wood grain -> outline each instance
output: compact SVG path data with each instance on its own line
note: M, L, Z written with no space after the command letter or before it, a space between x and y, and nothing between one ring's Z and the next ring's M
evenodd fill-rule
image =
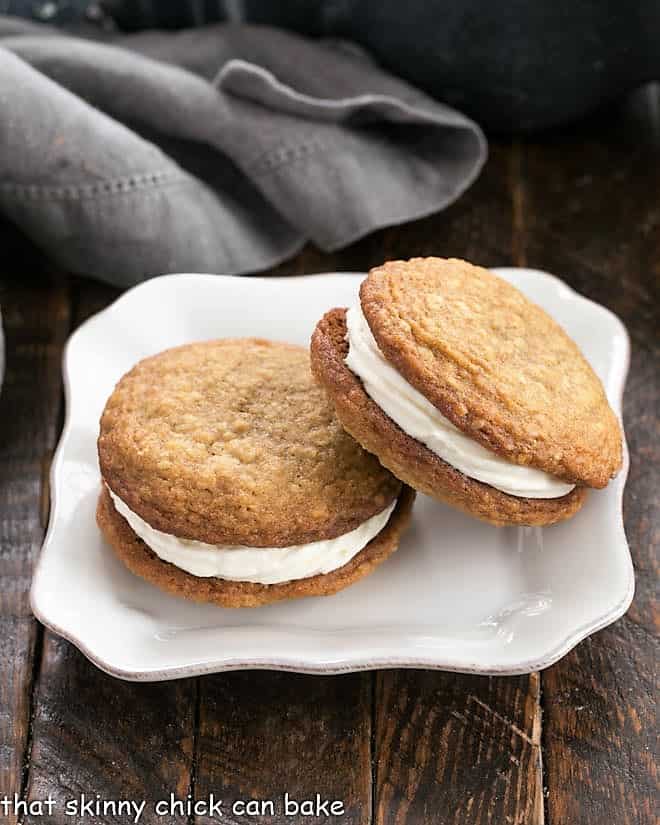
M624 499L625 525L636 569L636 597L628 614L616 624L591 637L543 675L544 733L548 823L580 825L606 821L624 825L649 825L657 821L657 710L658 612L657 607L660 465L660 419L658 287L660 280L660 132L657 115L660 99L657 88L643 91L619 117L610 112L576 132L546 137L529 144L524 155L524 242L530 265L554 271L583 293L614 310L627 325L632 341L631 369L624 399L624 418L631 454L631 468Z
M542 825L543 815L539 677L487 679L457 674L391 671L377 674L375 709L376 774L375 791L375 822L379 825L429 825L488 823L507 825ZM519 212L520 162L518 149L494 144L483 175L468 194L446 212L402 230L397 238L388 240L386 257L407 257L418 254L463 257L487 266L520 264Z
M206 799L213 790L225 799L228 807L223 820L228 825L272 825L295 822L340 822L349 825L366 825L371 822L371 774L370 755L371 717L371 673L332 677L315 677L273 672L254 671L213 676L202 680L196 758L195 792L198 799ZM313 818L286 815L281 801L286 791L295 801L312 800L317 793L324 799L343 802L344 815ZM275 813L262 816L246 816L231 813L235 800L273 800ZM207 825L212 820L202 815L196 819L197 825Z
M435 672L396 671L377 675L376 706L376 822L383 825L467 825L471 823L492 823L496 825L536 825L544 820L541 775L541 720L539 710L540 679L538 674L513 678L488 678Z
M99 672L67 642L37 632L28 611L27 590L47 511L46 472L61 418L59 352L68 329L111 301L119 291L84 280L57 278L22 235L0 221L0 236L12 262L12 274L2 280L0 296L9 343L9 367L0 402L0 794L17 792L34 801L51 793L61 802L81 792L154 801L170 791L202 801L212 792L223 797L229 825L309 821L275 815L256 818L230 813L235 799L279 799L285 790L298 799L320 795L343 800L348 810L341 823L391 825L477 825L583 825L653 825L657 785L654 746L658 615L656 607L659 472L658 289L660 278L659 99L657 89L640 95L622 116L613 111L569 129L518 144L492 143L490 160L480 180L454 206L437 215L372 235L331 256L309 247L272 274L368 268L385 259L427 254L464 256L487 266L515 263L549 269L622 316L632 336L633 355L624 411L631 453L631 471L625 498L625 519L637 571L637 595L627 617L593 637L544 674L502 679L417 671L395 671L327 678L253 671L157 685L123 684ZM209 824L206 816L156 818L150 807L140 821ZM83 821L60 813L48 825ZM101 817L96 822L126 822L126 818ZM46 821L28 816L26 825Z
M155 803L173 794L184 802L191 790L194 729L197 696L195 680L143 685L122 682L102 673L69 643L46 630L44 635L43 650L34 697L31 758L27 778L27 801L33 802L51 797L57 803L48 825L73 825L95 821L81 814L67 815L66 803L85 794L89 800L99 794L101 800L144 800L147 804L139 821L145 825L189 822L186 811L165 819L156 814ZM76 326L115 298L119 291L105 285L71 279L72 326ZM105 823L126 823L127 817L110 812L96 820ZM37 815L24 818L25 825L44 823Z
M47 632L44 642L43 658L36 692L32 749L27 794L28 801L55 799L56 807L48 825L76 825L93 822L126 824L131 818L109 812L95 820L78 812L67 817L66 804L85 795L87 799L122 800L146 801L147 805L140 821L144 825L182 825L189 821L186 814L163 818L156 815L154 805L174 793L177 799L185 800L191 789L195 693L195 680L166 683L137 684L120 681L100 672L69 643ZM23 821L28 825L43 825L43 817L29 816Z
M0 666L0 795L23 794L25 761L29 758L29 723L35 650L41 638L29 609L28 596L32 572L44 533L40 505L44 469L57 437L61 410L61 383L59 365L62 347L69 325L67 288L61 283L53 283L43 272L36 271L23 284L5 276L0 283L0 292L6 341L6 371L0 399ZM38 271L41 263L35 256L32 261ZM10 824L15 821L14 815L7 817Z

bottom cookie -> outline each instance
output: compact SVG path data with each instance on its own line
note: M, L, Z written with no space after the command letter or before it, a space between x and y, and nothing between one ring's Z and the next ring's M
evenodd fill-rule
M195 601L212 603L224 607L255 607L282 600L312 596L331 595L347 587L370 573L397 549L402 534L409 522L415 495L410 488L404 487L392 515L383 530L344 566L326 574L270 585L194 576L157 557L145 543L137 537L124 518L116 510L106 488L101 492L97 507L97 523L115 553L132 572L167 592Z

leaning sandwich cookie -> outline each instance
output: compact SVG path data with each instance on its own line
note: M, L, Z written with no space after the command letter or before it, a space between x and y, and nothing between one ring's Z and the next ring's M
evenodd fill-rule
M134 573L171 593L228 607L255 606L289 598L334 593L368 574L394 551L409 520L414 495L343 430L322 390L316 385L310 373L308 352L301 347L255 339L225 339L181 346L143 360L121 379L107 402L101 419L98 446L103 486L97 509L98 524L117 555Z
M399 478L416 489L494 524L546 525L574 516L585 501L588 487L604 487L621 466L622 446L620 426L608 403L600 381L575 344L553 319L506 281L487 270L456 259L428 258L389 262L371 271L361 286L359 300L352 308L330 310L315 328L311 347L313 372L328 393L345 428Z

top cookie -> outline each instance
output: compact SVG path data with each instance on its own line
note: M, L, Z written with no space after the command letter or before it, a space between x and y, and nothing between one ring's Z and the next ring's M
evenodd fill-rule
M603 488L621 465L621 435L618 422L607 401L602 384L573 341L553 319L511 285L489 271L457 259L422 258L405 261L392 261L370 271L360 290L361 306L374 338L385 357L405 379L439 409L455 426L488 448L517 464L533 466L568 482Z
M98 446L101 472L107 485L136 513L159 531L212 544L232 544L259 547L296 545L344 535L389 505L400 492L401 484L341 428L326 397L311 377L308 352L300 347L255 339L225 339L181 346L143 360L119 381L102 414Z

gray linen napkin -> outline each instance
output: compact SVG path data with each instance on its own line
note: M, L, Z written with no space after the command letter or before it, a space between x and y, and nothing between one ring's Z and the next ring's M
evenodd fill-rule
M327 251L339 248L375 229L429 214L450 204L476 177L486 157L485 137L472 121L382 71L362 52L345 44L313 41L269 27L222 24L179 32L150 32L133 35L104 35L104 42L0 16L0 209L63 267L126 287L154 274L176 271L244 273L271 267L311 240Z

